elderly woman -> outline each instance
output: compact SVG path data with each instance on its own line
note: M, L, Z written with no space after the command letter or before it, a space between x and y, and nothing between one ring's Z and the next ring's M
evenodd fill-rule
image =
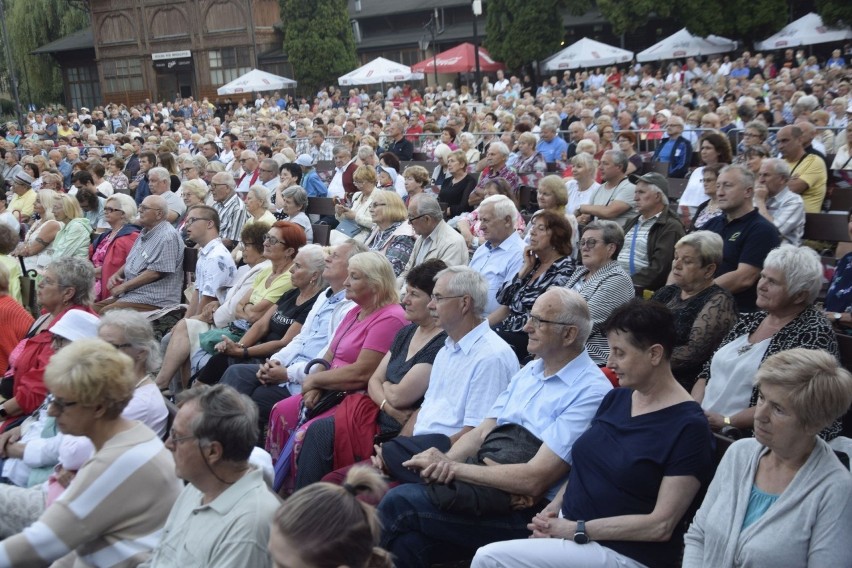
M476 136L471 132L462 132L459 137L460 144L459 151L463 152L467 164L476 164L480 159L480 153L476 146Z
M13 285L12 271L8 269L6 265L0 263L0 317L5 324L0 332L0 368L8 368L9 358L14 349L26 335L33 322L33 318L30 314L21 304L20 299L16 299L12 293ZM0 241L5 237L15 238L15 234L7 227L0 227ZM15 279L20 279L20 269L17 259L14 264L18 267L18 275ZM17 286L18 295L20 296L20 285L18 281Z
M165 387L179 370L183 373L180 383L185 385L189 378L184 367L192 354L199 350L199 336L215 327L221 329L226 328L237 319L236 310L241 301L248 301L254 292L253 284L261 272L271 267L272 262L264 257L264 241L270 226L255 224L243 228L240 238L243 264L238 269L222 303L216 301L208 303L200 314L180 320L171 331L167 346L164 350L164 360L156 379L157 384ZM277 299L282 293L275 292L271 294ZM275 302L269 301L267 307L271 306Z
M193 207L206 204L210 192L208 186L203 180L197 179L186 181L181 185L181 195L183 202L186 206L186 211L188 211ZM188 216L184 215L178 223L176 228L180 233L182 238L186 241L188 237L186 230L188 220Z
M716 198L716 186L719 174L725 165L721 163L711 165L703 166L701 180L704 186L704 192L709 198L700 205L695 208L695 213L690 222L686 226L694 230L701 230L710 220L723 214Z
M351 206L341 203L335 204L335 216L340 223L337 228L331 231L330 238L331 245L338 245L350 237L360 242L364 242L370 233L373 223L370 211L373 195L376 190L377 178L376 170L368 166L361 166L353 173L353 182L359 190L354 194Z
M281 206L283 202L283 191L293 186L297 186L301 183L303 175L301 167L297 164L293 163L285 163L280 166L279 175L279 182L276 188L273 202L277 206Z
M403 203L407 206L415 196L425 193L431 182L428 170L421 166L408 166L403 173L403 178L406 194L403 198Z
M566 185L562 179L556 175L548 175L540 180L536 194L539 210L550 210L562 215L566 218L571 226L572 234L571 246L576 251L576 245L579 238L578 226L576 217L566 207L568 200L568 194ZM531 226L527 226L527 234L529 231Z
M44 313L32 325L24 338L10 355L9 367L0 384L0 391L6 399L0 406L0 416L5 420L0 430L5 430L36 410L43 403L46 393L43 378L44 369L53 353L51 327L58 323L69 310L83 310L93 314L91 308L94 271L87 259L73 258L59 258L48 265L37 288L37 302Z
M603 324L616 308L630 301L635 295L632 280L617 262L618 255L624 244L624 234L622 228L614 221L599 220L588 223L579 242L582 264L564 286L578 291L588 303L592 322L592 330L586 345L589 355L600 366L605 366L609 353L609 346L603 332Z
M665 307L636 299L614 311L603 327L611 347L608 365L618 377L623 388L613 389L605 396L588 429L572 445L570 478L560 494L532 519L530 539L499 542L478 549L471 568L493 568L509 566L534 566L538 568L555 568L567 566L616 567L677 566L682 552L683 520L695 497L712 476L712 437L700 408L674 378L669 365L676 334L672 315Z
M566 206L567 211L574 212L582 205L591 203L593 195L600 186L595 177L598 170L597 164L592 155L585 152L581 152L572 157L570 161L572 166L572 179L566 181L565 185L568 193L568 202Z
M309 244L313 242L313 229L310 219L306 213L308 202L308 196L306 191L299 185L291 185L282 192L280 192L281 198L281 209L279 214L283 220L293 223L302 227L305 232L307 243Z
M756 120L747 123L743 132L742 139L737 148L737 155L741 156L745 154L749 148L756 146L763 146L768 144L769 132L767 125L763 121Z
M257 184L250 187L246 195L245 202L246 209L249 214L246 224L261 223L271 225L277 220L270 210L272 206L270 199L270 191L262 185Z
M732 568L736 566L847 566L852 555L852 541L848 537L852 527L849 512L852 507L852 480L831 447L816 435L845 413L852 402L852 375L840 366L834 356L822 351L794 347L771 356L762 363L754 379L758 395L754 416L754 439L740 440L726 451L702 504L685 537L684 568Z
M355 455L371 455L375 437L359 435L368 424L371 432L376 431L385 441L404 431L410 436L414 423L410 419L419 407L429 383L431 369L435 357L444 344L446 336L428 309L436 275L447 266L440 259L430 259L412 269L406 276L406 293L402 302L406 318L410 323L398 333L391 347L369 380L367 393L349 396L341 406L340 411L359 412L351 420L339 423L332 417L317 420L308 428L300 455L297 488L319 481L329 472L352 465ZM351 441L360 444L360 449L346 455L335 454L335 432L345 433ZM368 409L366 416L357 409Z
M730 144L726 135L716 132L706 132L698 142L700 154L701 166L692 171L683 194L679 200L678 206L681 212L682 223L686 226L695 215L698 207L707 201L706 185L704 181L704 171L708 167L733 163Z
M537 140L535 135L530 132L524 132L518 138L518 156L513 166L521 177L521 184L531 187L537 187L539 180L547 173L547 161L543 154L537 150Z
M58 232L62 229L63 223L55 220L53 210L53 204L59 201L61 194L51 189L43 189L38 192L34 205L34 210L40 218L32 223L23 240L12 254L24 258L24 266L27 271L34 270L41 273L48 264L52 261L54 252L53 243Z
M475 177L467 171L468 161L462 151L454 151L449 154L446 160L446 167L447 173L438 195L439 202L447 204L446 214L448 218L455 217L472 209L468 204L468 198L470 193L476 185L477 181Z
M127 177L123 172L125 165L124 160L118 157L114 157L107 163L107 173L105 180L109 182L117 193L129 194L129 181Z
M37 522L19 534L3 541L0 550L7 566L26 566L47 565L75 550L78 558L89 558L108 553L116 543L135 542L131 555L135 562L146 560L152 547L145 538L161 529L181 488L175 474L173 459L155 433L143 424L123 417L122 412L133 397L136 382L130 357L102 340L80 340L66 347L53 358L45 372L45 380L53 396L48 413L55 418L58 429L65 434L90 438L96 453L79 472L59 499L46 509Z
M347 278L344 284L347 299L355 302L356 306L348 312L335 332L324 358L327 363L327 370L320 370L305 377L300 395L292 396L276 404L271 413L267 447L276 459L291 458L280 455L290 436L296 436L293 447L296 457L307 428L314 419L333 415L337 407L323 410L315 417L311 412L323 398L334 397L336 392L366 389L368 381L391 346L395 336L406 323L396 288L396 281L390 264L382 254L371 251L354 255L349 261ZM288 488L295 479L296 460L292 458ZM308 413L306 423L298 418L303 407Z
M528 356L527 345L528 336L523 330L534 302L543 292L552 286L563 286L573 274L576 266L572 253L572 229L565 216L548 210L537 211L530 222L529 243L524 249L523 256L524 262L520 270L512 279L501 286L495 299L502 305L488 316L489 324L513 349L522 363Z
M433 186L442 187L447 175L447 160L449 156L454 150L444 143L440 143L435 148L434 153L434 161L438 163L433 170L431 176L431 182Z
M89 249L89 257L95 269L95 283L94 287L95 301L102 301L111 295L107 287L110 277L124 266L128 254L139 234L139 227L130 223L137 215L137 208L134 199L125 194L115 194L106 200L104 211L105 219L111 229L98 235Z
M737 319L736 304L731 294L714 283L715 270L722 260L723 240L718 234L707 231L697 231L682 238L676 243L671 272L672 284L662 288L655 293L652 299L666 305L675 316L677 338L671 360L672 373L685 390L691 391L698 374Z
M760 311L742 315L699 375L692 392L693 396L702 406L713 430L719 430L728 425L744 430L750 430L754 423L754 415L759 393L751 382L762 362L768 357L778 352L797 347L825 350L836 356L839 350L832 326L813 305L821 289L822 267L818 254L810 248L783 245L767 254L757 287L757 306ZM836 424L821 434L829 440L838 434L841 425Z
M308 314L325 284L322 275L325 264L325 256L320 245L307 245L300 248L290 268L292 289L282 295L275 305L271 306L262 317L253 323L237 343L224 334L221 341L215 345L216 354L211 357L197 376L197 380L206 384L216 384L227 369L228 366L238 360L244 363L260 363L286 346L300 332Z
M90 222L84 216L77 199L66 194L58 194L52 208L55 220L63 224L62 228L58 231L53 242L53 258L73 257L88 258L88 253L92 228Z
M368 467L357 467L348 473L342 486L328 483L318 483L305 488L292 495L276 514L269 538L269 553L275 566L347 566L353 568L393 568L394 564L390 555L378 546L382 530L375 510L368 502L378 502L388 489L380 474ZM329 516L328 511L335 512Z
M399 276L407 264L412 251L416 237L408 220L408 214L406 206L396 192L392 191L377 190L370 206L370 211L374 226L370 235L364 243L370 250L381 253L390 261L395 275Z
M837 152L831 166L830 170L852 170L852 122L847 124L845 130L845 136L843 139L845 142L837 144ZM847 182L852 181L847 178Z

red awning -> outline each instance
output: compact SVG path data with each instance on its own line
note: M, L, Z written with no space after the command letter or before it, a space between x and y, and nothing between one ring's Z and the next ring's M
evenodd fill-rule
M475 72L476 66L474 47L472 43L463 43L449 50L437 54L436 58L430 57L411 66L413 72L431 73L435 68L434 63L437 59L437 70L441 73L468 73ZM480 68L482 72L493 72L506 69L503 64L495 61L485 49L480 46L479 50Z

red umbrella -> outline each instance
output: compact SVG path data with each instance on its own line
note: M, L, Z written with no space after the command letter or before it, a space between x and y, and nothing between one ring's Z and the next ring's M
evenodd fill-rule
M453 48L437 54L437 70L441 73L470 73L476 71L476 63L474 47L472 43L463 43ZM496 62L484 48L480 46L479 50L480 68L482 72L492 72L506 69L502 63ZM412 72L420 72L424 73L431 72L435 69L434 59L430 57L411 66Z

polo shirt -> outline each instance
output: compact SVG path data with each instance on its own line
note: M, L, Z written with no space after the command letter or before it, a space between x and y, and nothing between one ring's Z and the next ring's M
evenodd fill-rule
M523 264L524 241L514 230L511 235L498 245L494 246L488 241L477 248L469 264L470 267L485 277L489 284L488 299L485 316L492 313L501 306L496 299L497 292L506 282L511 281L520 270Z
M631 183L626 176L620 181L618 185L611 189L606 186L606 184L602 184L596 189L589 202L592 205L609 205L611 201L621 201L628 204L630 208L618 217L611 219L623 227L627 221L635 215L634 207L635 203L635 185Z
M804 202L805 211L809 213L819 213L826 193L827 179L827 171L825 163L819 156L812 154L806 154L801 160L795 161L786 161L791 169L791 175L795 176L804 181L808 184L808 188L801 194Z
M704 230L712 231L723 237L723 258L715 273L716 277L736 270L740 262L760 268L769 252L780 245L781 240L777 228L760 214L757 209L729 222L726 215L721 215L712 219L704 226ZM733 295L737 303L739 312L756 312L756 284L748 289Z

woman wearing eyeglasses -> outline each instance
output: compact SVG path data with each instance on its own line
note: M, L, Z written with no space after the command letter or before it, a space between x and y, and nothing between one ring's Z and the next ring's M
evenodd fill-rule
M371 233L365 242L368 248L385 255L392 265L395 276L399 276L407 264L414 246L415 237L411 224L407 223L407 209L402 199L396 192L380 190L375 193L369 208L372 219L375 224Z
M106 285L109 280L125 263L128 254L139 234L139 227L129 222L136 217L137 209L134 199L124 194L115 194L106 200L104 208L104 219L111 229L98 234L89 250L89 257L95 269L95 301L102 301L111 295Z
M122 412L133 397L136 383L131 357L102 340L80 340L64 348L52 359L45 372L45 379L54 397L48 413L55 418L58 429L65 434L90 438L96 453L79 472L59 499L46 509L37 522L19 534L4 540L0 546L0 556L5 566L45 566L72 552L95 565L103 565L107 560L96 560L120 548L126 551L126 559L121 564L135 565L147 559L152 549L147 537L161 529L182 486L175 476L173 459L156 434L143 424L123 417Z
M705 194L710 198L697 207L694 215L689 226L690 230L701 230L710 220L723 214L716 198L716 185L720 171L726 165L721 163L715 163L717 164L707 165L702 168L701 180L703 184Z
M363 243L369 235L373 225L373 220L370 211L370 205L373 199L373 195L377 188L378 177L375 169L369 166L361 166L353 173L353 182L359 191L354 194L351 206L339 202L335 207L335 216L340 223L339 227L330 232L330 244L334 246L343 243L346 239L351 238Z
M701 166L694 169L690 176L679 202L682 223L687 226L690 220L696 216L698 208L707 201L708 192L704 174L708 167L732 163L732 151L727 136L718 132L712 131L704 134L698 142L700 153Z

